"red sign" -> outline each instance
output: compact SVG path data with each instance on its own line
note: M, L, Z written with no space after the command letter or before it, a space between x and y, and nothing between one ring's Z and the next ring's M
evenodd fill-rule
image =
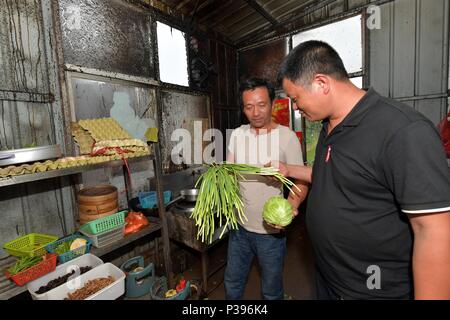
M272 117L273 121L279 124L289 127L290 125L289 99L279 99L274 101L274 105L272 113Z
M303 136L301 131L297 131L295 132L300 142L301 145L303 141Z

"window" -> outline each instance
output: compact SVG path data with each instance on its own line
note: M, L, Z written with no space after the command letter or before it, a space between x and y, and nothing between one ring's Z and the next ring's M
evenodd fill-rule
M305 31L293 36L292 41L294 47L303 42L311 40L318 40L326 42L332 46L338 53L342 59L345 67L350 76L354 73L361 72L362 70L362 40L361 15L360 15L310 30Z
M332 46L338 53L343 61L345 67L350 79L357 87L362 88L364 70L362 62L363 55L361 14L353 17L323 26L302 32L292 36L292 41L293 47L303 42L311 40L318 40L326 42ZM306 146L306 161L310 166L314 161L315 151L318 138L322 127L321 122L310 122L305 119L305 131L304 133Z
M158 56L159 58L159 68L160 80L164 82L184 86L189 86L186 43L184 33L167 25L157 21Z

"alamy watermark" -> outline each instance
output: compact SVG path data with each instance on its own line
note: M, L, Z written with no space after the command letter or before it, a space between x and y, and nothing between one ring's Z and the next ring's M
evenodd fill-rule
M366 281L366 285L369 290L372 290L377 289L377 290L381 289L381 268L377 265L371 265L367 268L366 273L370 275Z
M381 29L381 9L379 6L375 5L371 5L367 7L366 12L367 14L366 25L369 30L377 30Z
M224 144L234 157L234 161L238 163L261 164L267 164L273 159L279 159L281 138L279 130L270 130L260 129L257 135L253 129L237 129L233 135L233 129L227 129L224 137L222 132L217 129L209 129L202 132L202 121L194 121L194 126L193 135L188 129L177 129L172 132L170 141L178 143L171 149L171 159L174 164L179 165L183 163L189 165L193 164L214 163L219 163L226 160L226 156L223 151L224 149Z

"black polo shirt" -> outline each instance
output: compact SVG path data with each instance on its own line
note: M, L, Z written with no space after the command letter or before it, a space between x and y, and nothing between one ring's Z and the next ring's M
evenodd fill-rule
M318 141L313 169L313 181L307 205L307 228L313 244L318 270L334 292L343 298L368 299L372 298L387 299L400 299L412 296L411 264L413 235L406 213L440 212L450 210L450 183L444 151L439 135L433 124L421 114L404 104L382 97L371 88L344 120L327 136L328 121L324 121L324 125ZM380 290L373 277L379 268Z

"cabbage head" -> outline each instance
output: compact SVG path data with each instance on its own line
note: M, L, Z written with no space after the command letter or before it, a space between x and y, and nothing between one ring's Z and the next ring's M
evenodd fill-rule
M281 226L286 226L290 224L293 218L293 208L289 201L284 198L280 196L274 196L267 200L264 206L263 211L263 219L268 223L269 223Z

